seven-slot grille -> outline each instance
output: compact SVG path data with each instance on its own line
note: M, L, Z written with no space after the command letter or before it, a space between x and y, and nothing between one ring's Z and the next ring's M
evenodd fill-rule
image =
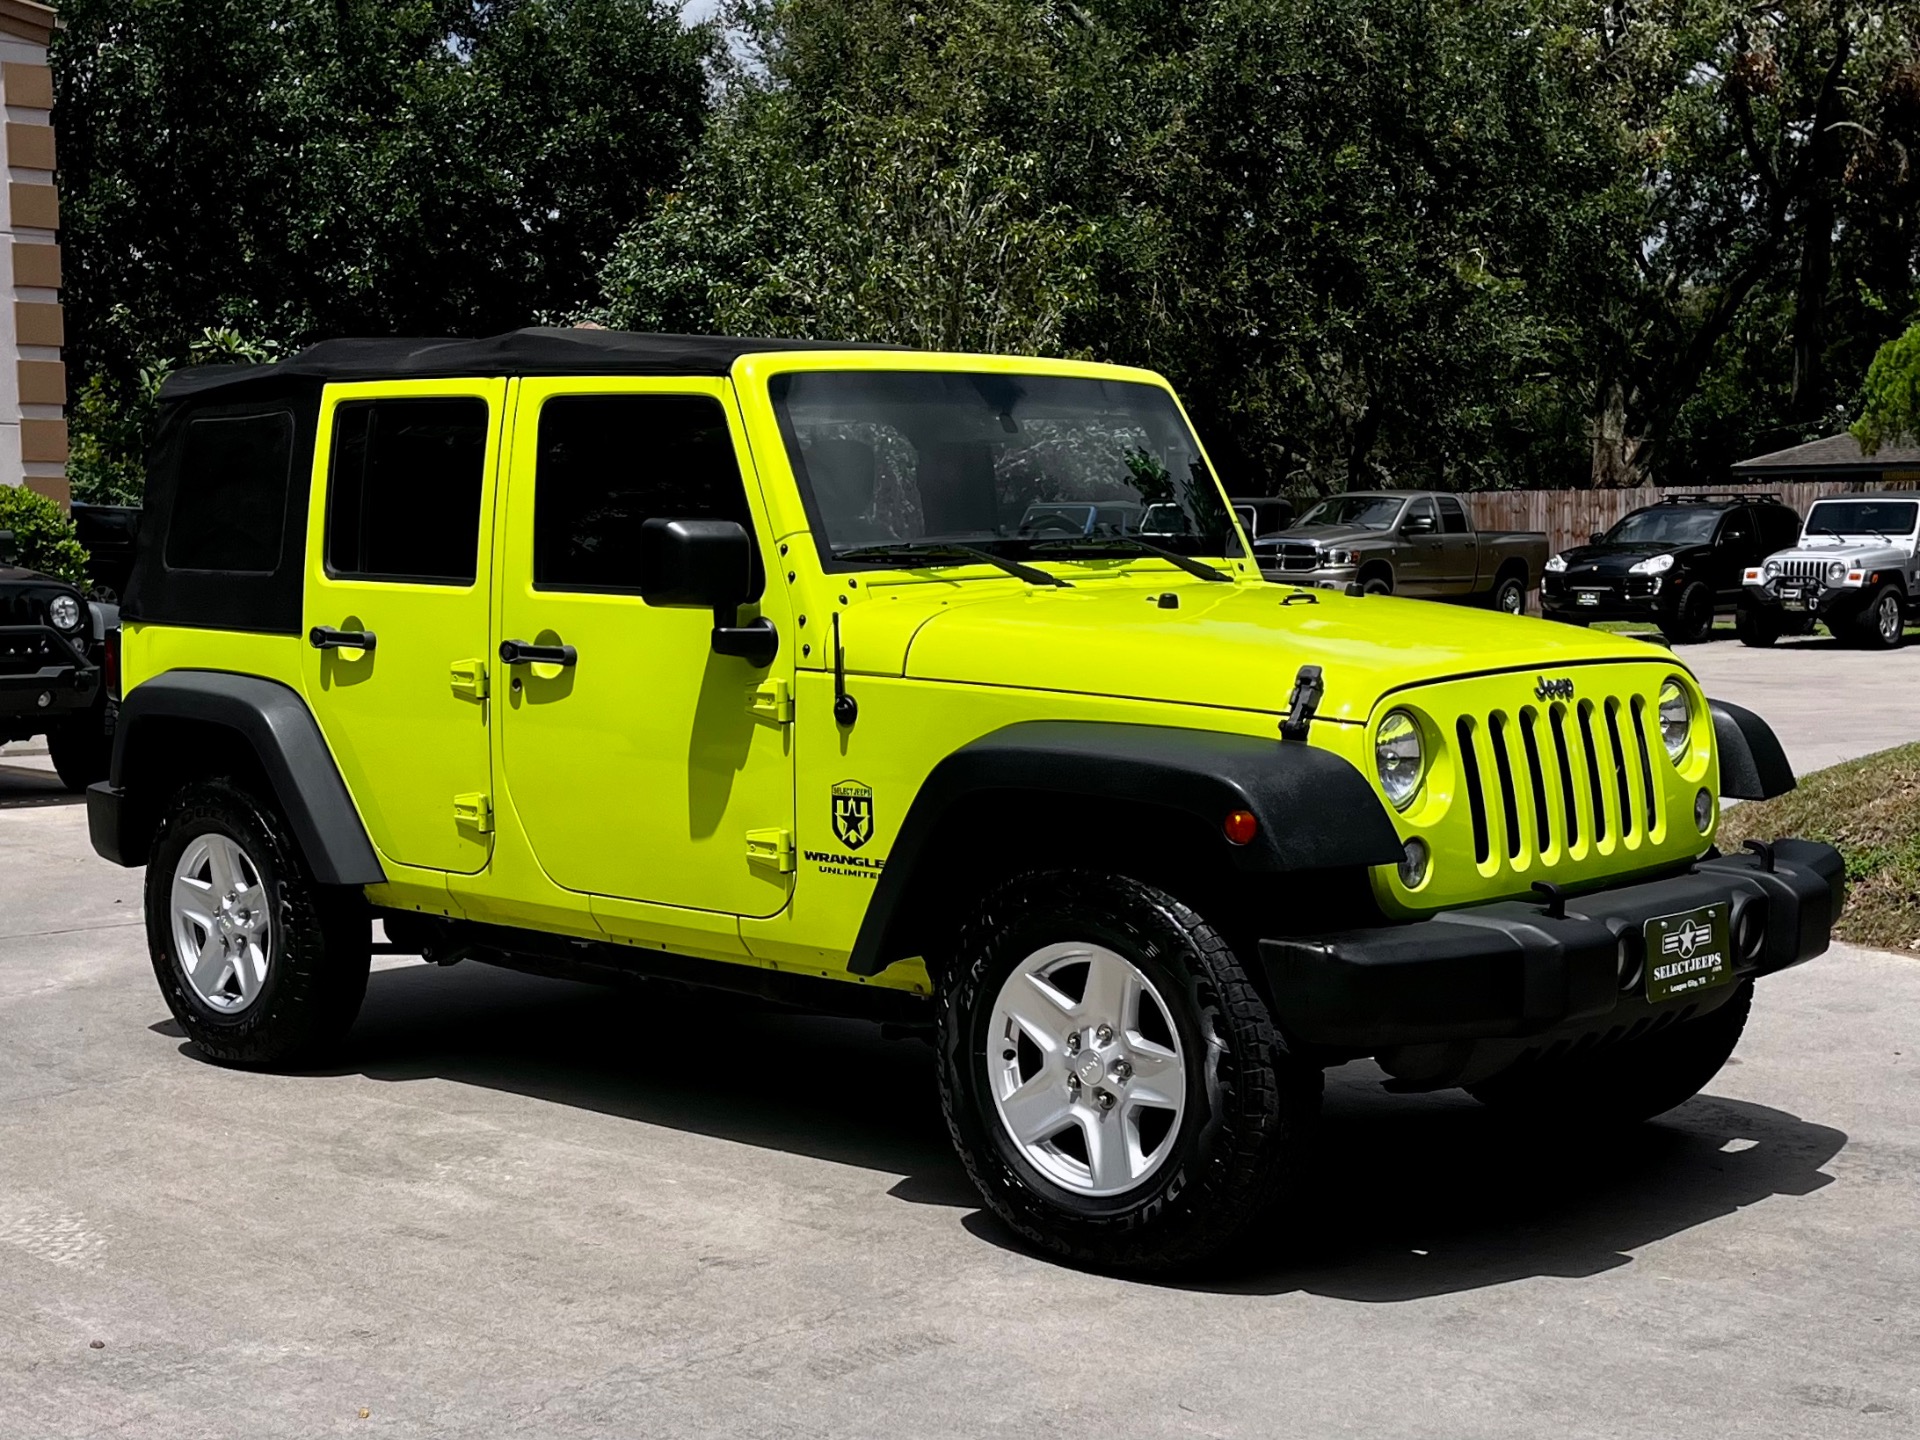
M1803 581L1824 581L1831 560L1787 559L1779 562L1781 578Z
M1473 822L1476 861L1483 871L1549 869L1600 851L1639 847L1659 825L1660 788L1652 760L1662 742L1651 730L1651 706L1644 697L1637 695L1520 706L1457 718L1454 737L1461 759L1463 787Z

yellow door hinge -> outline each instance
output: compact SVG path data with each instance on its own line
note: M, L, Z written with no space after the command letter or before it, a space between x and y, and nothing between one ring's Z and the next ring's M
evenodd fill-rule
M487 663L479 658L452 662L450 669L450 685L456 694L475 699L485 699L489 692Z
M750 695L750 710L754 715L771 720L779 724L791 724L793 719L793 700L787 681L783 679L773 679L756 688Z
M770 867L780 874L792 873L795 868L795 849L792 831L782 828L751 829L747 833L747 854L750 862Z
M483 834L493 831L493 816L490 795L484 792L473 792L454 796L454 811L457 825Z

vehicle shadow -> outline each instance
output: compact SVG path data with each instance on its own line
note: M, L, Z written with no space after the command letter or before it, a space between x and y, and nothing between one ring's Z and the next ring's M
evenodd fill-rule
M0 810L33 808L84 804L85 795L69 792L53 772L23 765L9 764L0 756Z
M1519 1131L1457 1091L1423 1097L1385 1093L1371 1064L1354 1064L1330 1074L1325 1119L1303 1192L1270 1248L1239 1254L1213 1274L1176 1281L1181 1288L1254 1295L1300 1291L1365 1302L1395 1302L1539 1277L1587 1278L1632 1262L1631 1251L1770 1199L1806 1196L1833 1182L1822 1170L1848 1141L1844 1132L1765 1106L1709 1094L1626 1134L1548 1137ZM932 1048L916 1040L883 1039L875 1025L759 1009L735 998L627 995L465 963L448 972L420 964L377 970L342 1064L327 1070L395 1082L440 1078L901 1177L887 1193L898 1200L967 1210L960 1223L982 1241L1025 1252L1025 1244L982 1209L948 1143L938 1106Z

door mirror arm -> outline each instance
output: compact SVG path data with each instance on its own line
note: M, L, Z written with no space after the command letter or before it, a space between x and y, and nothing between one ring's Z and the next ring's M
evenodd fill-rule
M779 638L776 628L763 617L740 625L738 611L757 597L754 544L744 527L734 521L693 519L649 519L641 526L639 563L642 600L653 606L709 609L714 617L710 643L714 653L745 660L759 669L769 665L778 653Z

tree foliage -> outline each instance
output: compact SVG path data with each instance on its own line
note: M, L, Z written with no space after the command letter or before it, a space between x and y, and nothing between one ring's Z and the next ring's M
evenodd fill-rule
M1851 430L1867 454L1876 453L1882 446L1905 438L1920 441L1920 323L1882 347L1869 368L1863 388L1862 413Z
M12 539L7 551L21 567L54 577L85 589L88 584L86 572L87 552L77 539L73 522L57 502L23 486L0 486L0 531L10 532Z

